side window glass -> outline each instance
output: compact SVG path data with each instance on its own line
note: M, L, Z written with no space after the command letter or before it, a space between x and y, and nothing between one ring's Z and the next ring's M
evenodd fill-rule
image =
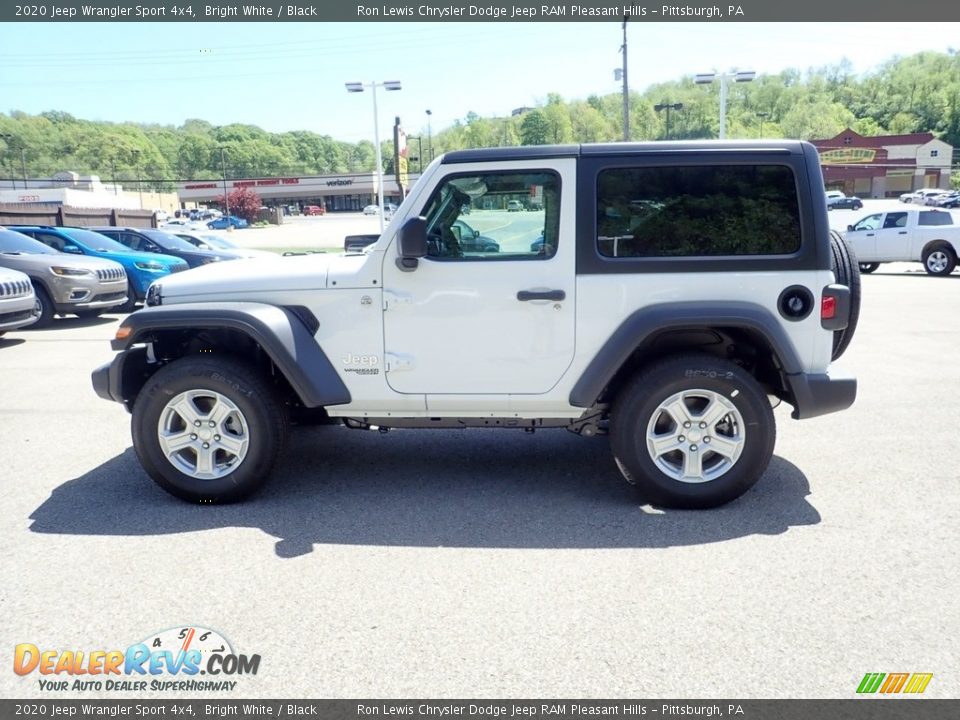
M120 242L134 250L140 251L143 249L141 239L139 236L131 233L123 233L120 238Z
M859 231L876 230L880 228L881 220L883 216L880 214L876 214L865 217L853 226L853 231Z
M619 168L604 170L599 174L597 192L596 242L599 253L607 257L675 257L788 254L800 249L799 208L795 180L791 168L780 165L728 165Z
M884 230L885 229L905 227L906 225L907 214L902 212L891 212L886 215L883 225Z
M559 233L560 178L551 171L517 171L452 176L444 180L430 198L423 213L427 221L428 257L437 260L462 260L469 261L550 259L556 252Z
M47 233L36 233L32 235L39 241L52 248L61 252L66 244L64 240L58 236Z

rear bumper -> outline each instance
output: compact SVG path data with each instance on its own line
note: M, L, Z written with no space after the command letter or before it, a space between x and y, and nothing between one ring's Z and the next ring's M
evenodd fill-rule
M857 378L835 371L828 374L799 374L787 376L793 398L794 409L791 416L795 419L807 419L847 409L855 402L857 390Z

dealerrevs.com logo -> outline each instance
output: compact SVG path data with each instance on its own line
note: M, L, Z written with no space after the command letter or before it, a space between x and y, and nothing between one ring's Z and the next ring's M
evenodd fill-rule
M857 694L873 694L877 693L886 695L893 694L922 694L933 677L933 673L866 673L857 689Z
M39 689L45 691L219 691L233 691L239 683L233 677L258 674L261 658L259 654L236 654L231 643L217 631L197 626L184 626L153 633L142 641L130 645L123 649L63 650L42 648L32 643L20 643L15 646L13 667L15 674L26 677L37 675Z

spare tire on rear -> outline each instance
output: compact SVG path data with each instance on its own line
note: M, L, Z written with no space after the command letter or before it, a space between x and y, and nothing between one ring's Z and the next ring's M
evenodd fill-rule
M837 231L831 230L830 235L831 257L831 268L834 274L835 282L850 289L850 305L849 320L846 328L834 332L833 342L832 359L835 360L842 356L849 345L855 332L859 318L861 299L861 282L859 265L852 249L846 241Z

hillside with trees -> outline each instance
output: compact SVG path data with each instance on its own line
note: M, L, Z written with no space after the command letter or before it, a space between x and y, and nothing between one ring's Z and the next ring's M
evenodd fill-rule
M240 124L217 126L192 118L179 127L87 121L56 110L33 115L16 111L0 115L0 177L21 177L23 163L29 177L47 177L64 169L128 182L140 176L150 186L165 189L174 180L219 178L225 172L233 178L298 174L335 174L371 171L375 163L374 145L370 142L348 143L309 131L271 133L255 126ZM731 138L756 138L762 136L809 139L833 136L848 126L865 135L930 132L955 147L960 147L960 53L952 51L945 54L928 52L890 60L867 75L856 76L848 62L806 71L792 70L757 77L754 82L730 85L727 112L727 135ZM616 141L622 138L622 96L618 93L573 100L548 92L539 106L510 117L483 117L473 112L432 136L434 154L456 149L510 145ZM718 129L719 84L695 85L691 77L652 86L630 95L631 140L690 139L717 137ZM658 104L683 103L683 109L671 111L668 129L666 113L653 109ZM386 171L392 167L392 142L382 147ZM426 133L421 141L426 155Z

